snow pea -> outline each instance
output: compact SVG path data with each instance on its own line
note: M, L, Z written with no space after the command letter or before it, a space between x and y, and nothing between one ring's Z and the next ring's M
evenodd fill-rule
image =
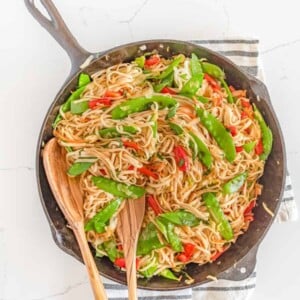
M232 239L233 237L233 231L231 226L229 222L226 218L215 195L215 194L209 192L202 195L203 199L209 213L211 217L217 224L217 229L223 238L228 241Z
M123 102L117 106L111 111L112 117L114 119L123 119L127 117L129 115L133 113L144 111L150 108L151 104L155 102L158 103L159 107L162 108L168 107L169 108L174 107L177 103L177 101L173 98L168 96L158 95L151 95L153 96L145 97L141 97L130 99L126 101Z
M106 128L99 130L99 133L102 138L113 138L120 137L123 135L118 131L117 131L116 127L109 127L111 128ZM131 126L122 126L123 128L124 133L133 134L137 133L137 129L135 127Z
M105 231L105 228L110 219L117 211L122 201L123 200L119 198L114 200L110 202L102 209L91 219L86 223L84 227L85 231L95 230L97 233L101 233Z
M71 108L71 103L74 101L79 99L81 95L85 88L85 86L83 86L77 89L69 96L67 100L62 106L62 111L65 112L69 111Z
M168 123L168 124L173 132L177 135L179 135L183 133L184 131L181 126L171 122Z
M118 251L115 239L113 239L103 242L103 246L104 250L107 254L109 259L113 262L115 262L116 258L117 258L121 257L121 253Z
M162 89L167 86L172 86L174 78L174 74L173 72L170 74L162 80L161 81L161 82L155 85L154 86L154 91L158 93L161 92Z
M85 73L81 73L79 76L78 83L78 88L85 86L89 83L91 82L90 76L89 75Z
M158 249L164 246L160 241L158 237L158 233L156 228L154 224L150 222L147 225L141 232L139 238L137 248L137 255L144 255L149 254L152 250L157 249Z
M161 218L176 225L186 226L190 226L193 227L199 225L200 221L201 220L191 213L183 209L182 209L171 212L168 212L160 215L159 218Z
M208 74L208 75L212 76L217 79L220 80L225 78L225 74L221 68L214 64L213 64L206 62L202 62L202 68L203 72Z
M171 280L180 281L180 278L176 277L173 272L169 269L167 269L169 268L165 269L161 272L158 274L163 277Z
M248 153L250 153L254 148L256 144L256 142L254 141L247 143L243 145L244 150Z
M170 222L169 221L166 225L168 240L171 246L174 251L179 252L183 251L183 246L181 241L177 235L176 235L174 230L175 228L174 224Z
M228 132L224 126L218 119L208 112L202 109L198 108L196 108L196 110L197 114L200 119L201 122L216 141L221 149L222 149L224 153L226 158L229 162L233 162L236 156L236 152L234 143L232 137Z
M167 114L165 119L167 120L175 116L176 115L176 111L177 111L178 106L177 104L175 105L169 109L168 113Z
M271 130L266 123L261 113L256 106L256 105L253 104L254 108L254 115L256 120L257 120L260 127L262 136L263 152L260 156L261 161L262 160L266 160L268 157L272 149L273 139L273 135Z
M78 101L75 101L71 102L71 109L70 109L72 114L76 114L79 115L83 113L84 112L89 109L88 101L84 101L76 102Z
M153 134L153 138L156 138L158 133L158 128L157 115L155 114L153 114L151 118L151 121L153 121L153 125L151 126Z
M144 195L145 193L145 189L141 187L133 185L129 185L119 182L113 180L105 177L99 176L93 176L92 179L93 183L100 189L104 190L106 192L110 193L115 196L123 198L138 198Z
M158 79L163 79L170 75L174 71L174 67L176 67L181 63L184 61L185 57L181 54L177 56L168 66L158 77Z
M135 58L135 63L139 66L137 67L143 68L145 63L145 56L142 56Z
M245 181L248 175L247 172L244 172L236 176L223 185L223 193L226 194L231 194L238 191L241 188Z
M220 81L223 86L225 90L227 95L227 99L229 103L233 103L235 102L231 92L226 82L222 77L220 80Z
M72 165L71 165L67 172L69 176L77 176L81 174L87 170L89 169L89 167L95 162L76 162Z
M180 92L180 94L185 95L190 97L195 95L197 91L198 91L202 84L203 78L203 73L193 76L185 83Z
M194 133L190 132L189 134L194 141L196 145L195 149L194 147L194 152L197 148L196 154L201 162L209 169L211 168L212 162L212 156L209 150L206 145L202 142L199 137L197 137ZM190 143L190 147L192 143Z
M195 96L197 100L205 104L209 102L210 100L207 98L203 96L196 96L198 95Z
M193 76L201 75L203 72L201 64L196 54L192 53L191 56L190 64L191 70L192 77Z

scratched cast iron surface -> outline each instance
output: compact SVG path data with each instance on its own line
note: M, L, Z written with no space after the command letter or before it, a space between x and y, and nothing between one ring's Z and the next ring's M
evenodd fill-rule
M154 40L137 42L117 47L93 56L91 63L82 69L78 68L91 54L81 48L64 23L54 5L50 0L40 0L51 17L51 21L45 18L34 5L33 1L25 0L25 4L30 12L39 22L59 43L67 51L72 63L71 73L51 105L42 126L37 147L36 164L37 181L41 200L44 210L49 222L54 240L59 247L67 253L82 261L79 249L72 231L68 228L65 220L57 205L47 181L43 167L41 155L43 143L48 141L52 136L52 129L51 125L58 111L59 107L67 98L71 91L75 89L78 76L82 71L90 74L99 70L121 62L131 61L137 56L149 51L156 50L163 56L167 57L180 53L189 56L193 52L202 58L206 58L224 69L229 83L235 87L247 90L251 99L263 113L267 123L270 127L274 136L273 149L265 166L265 172L260 181L264 186L262 194L258 200L258 206L254 209L255 219L251 224L248 231L238 239L236 243L215 262L201 266L194 264L189 264L186 270L195 280L192 286L198 285L207 281L206 276L211 275L221 278L235 280L242 280L251 274L255 266L257 248L274 220L261 206L263 200L270 209L276 213L279 207L283 192L285 180L286 164L285 151L283 138L279 124L271 104L268 92L264 84L253 77L247 74L226 58L208 49L187 42L170 40ZM157 277L150 280L138 279L138 287L146 289L161 290L169 290L190 287L183 282L176 282ZM125 274L116 269L107 258L97 258L96 262L100 273L108 278L124 284L127 282ZM242 273L239 268L246 267L246 272ZM256 101L258 95L261 101ZM47 99L50 103L52 99Z

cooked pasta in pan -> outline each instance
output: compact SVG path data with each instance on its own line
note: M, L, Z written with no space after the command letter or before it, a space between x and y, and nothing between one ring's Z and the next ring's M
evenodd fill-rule
M146 196L147 205L137 250L139 276L149 278L158 275L174 280L180 280L180 273L187 263L205 264L213 262L235 242L239 235L244 233L254 218L253 209L262 187L257 181L263 175L265 161L272 150L272 133L256 106L250 102L246 91L227 85L224 72L221 68L193 54L189 58L181 54L167 59L152 52L127 63L121 63L99 71L91 75L83 74L79 75L78 87L61 107L53 125L53 134L65 149L69 176L80 176L80 186L84 199L85 227L87 238L94 248L98 257L106 256L119 268L126 269L121 243L116 230L119 214L126 200Z

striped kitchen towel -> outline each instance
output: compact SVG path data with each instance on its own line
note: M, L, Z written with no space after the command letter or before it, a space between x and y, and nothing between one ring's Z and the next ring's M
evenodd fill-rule
M256 284L256 271L246 279L241 281L220 280L202 285L198 287L183 290L167 292L154 291L138 290L139 299L148 300L186 299L195 300L242 300L250 298ZM229 39L227 40L194 40L193 43L204 46L220 53L226 56L246 71L262 80L264 79L263 72L259 57L259 41L255 39ZM290 177L288 173L287 174L285 190L282 203L276 219L277 222L284 222L297 219L297 210ZM119 300L127 300L127 287L123 285L117 284L104 278L105 287L110 299Z

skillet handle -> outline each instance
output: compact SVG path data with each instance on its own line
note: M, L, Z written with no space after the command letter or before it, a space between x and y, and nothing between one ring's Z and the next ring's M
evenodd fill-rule
M51 19L46 18L36 6L34 0L24 0L27 8L34 18L45 28L62 47L67 53L70 58L71 62L71 74L73 74L77 71L81 64L85 62L86 60L91 54L81 47L66 25L64 21L52 1L53 0L40 0L40 1L47 11Z

